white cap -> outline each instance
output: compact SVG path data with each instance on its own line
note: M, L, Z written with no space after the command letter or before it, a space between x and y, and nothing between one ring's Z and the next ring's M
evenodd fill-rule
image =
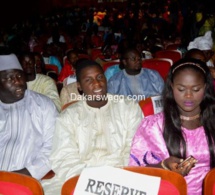
M212 50L213 44L212 33L211 31L207 31L204 36L201 36L194 39L194 41L190 42L187 48L189 50L195 48L202 50Z
M0 71L15 69L23 70L21 64L20 64L18 59L15 54L10 54L8 55L0 55Z

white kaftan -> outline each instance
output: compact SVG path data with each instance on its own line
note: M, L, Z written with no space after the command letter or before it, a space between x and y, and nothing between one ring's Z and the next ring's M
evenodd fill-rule
M53 149L51 157L52 168L56 175L53 179L41 181L46 195L60 195L60 191L63 183L69 178L80 174L82 170L86 167L109 165L119 167L128 165L128 163L130 148L133 136L143 116L139 105L133 100L129 100L121 97L118 101L117 99L118 95L115 96L108 94L108 103L104 106L100 108L93 108L87 105L86 101L81 100L73 104L63 111L61 113L57 119L53 145Z
M0 170L11 171L20 170L26 167L33 177L37 179L41 179L50 169L49 157L51 152L52 143L52 139L54 132L56 119L58 112L53 102L47 97L38 93L26 89L24 98L17 102L9 104L6 104L0 101Z

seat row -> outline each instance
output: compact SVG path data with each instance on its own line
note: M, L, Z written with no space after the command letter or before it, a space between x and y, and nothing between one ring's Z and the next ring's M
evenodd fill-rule
M39 181L29 176L13 172L0 171L0 194L9 195L18 195L16 194L25 195L44 195L43 189ZM158 195L173 195L171 194L180 195L187 195L187 185L184 177L177 173L171 171L158 168L148 167L124 167L123 170L131 171L136 173L160 177L161 179ZM212 168L207 174L204 180L203 187L203 195L215 195L215 168ZM61 191L61 195L73 195L75 188L79 178L79 176L75 176L67 180L64 184ZM54 176L54 174L51 170L43 179L48 179Z

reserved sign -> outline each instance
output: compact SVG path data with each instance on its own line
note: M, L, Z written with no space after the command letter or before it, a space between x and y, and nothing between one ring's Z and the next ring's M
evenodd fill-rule
M156 195L158 194L161 178L159 177L151 176L137 173L125 170L120 168L116 168L107 166L103 166L101 167L95 167L85 168L82 172L77 183L75 190L74 195Z

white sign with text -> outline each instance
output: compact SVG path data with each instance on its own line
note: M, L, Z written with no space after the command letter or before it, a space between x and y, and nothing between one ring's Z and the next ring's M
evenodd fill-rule
M158 194L161 178L133 172L125 170L120 168L116 168L108 166L104 166L102 167L97 167L85 168L82 172L77 183L75 190L74 195L156 195Z

